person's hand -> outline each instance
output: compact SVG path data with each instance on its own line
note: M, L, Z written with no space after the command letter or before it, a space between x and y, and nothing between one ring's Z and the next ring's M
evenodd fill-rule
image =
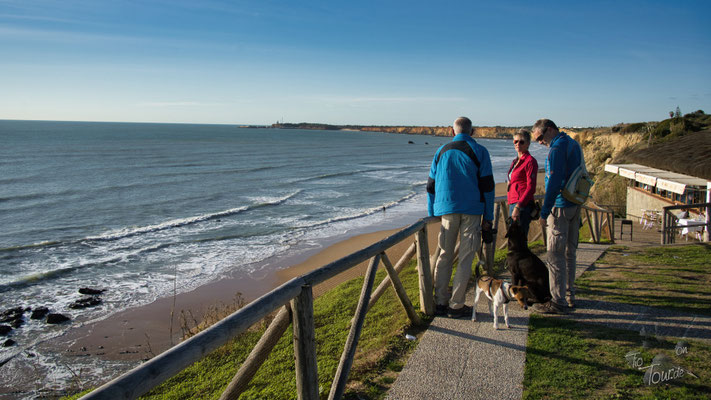
M542 218L540 218L539 221L540 224L542 229L546 229L547 225L547 223L546 219Z
M484 220L482 223L482 230L491 230L493 227L493 223L492 221Z
M512 219L514 220L518 220L520 215L520 208L517 206L516 205L513 209L511 216Z

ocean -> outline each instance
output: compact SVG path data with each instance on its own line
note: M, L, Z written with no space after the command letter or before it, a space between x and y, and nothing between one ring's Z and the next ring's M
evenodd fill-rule
M434 151L452 138L365 132L262 129L215 125L26 121L0 121L0 277L0 312L12 307L34 308L42 306L73 317L70 323L51 327L25 314L25 323L9 335L17 344L0 348L0 365L73 327L105 318L122 310L193 289L234 273L264 275L281 259L314 250L336 237L343 238L365 232L406 226L426 216L425 186ZM490 152L497 182L502 182L515 153L509 140L478 139ZM105 289L102 305L78 311L68 308L82 296L77 291L80 287ZM531 150L541 166L548 149L534 143Z

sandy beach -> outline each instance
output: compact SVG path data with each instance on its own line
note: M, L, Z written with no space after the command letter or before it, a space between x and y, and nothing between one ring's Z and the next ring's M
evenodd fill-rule
M74 329L63 335L39 346L57 352L65 352L73 356L84 358L88 357L111 362L133 362L149 359L181 341L180 311L199 319L213 306L232 304L238 291L245 301L251 301L283 283L368 246L393 234L400 229L393 229L375 232L360 234L332 244L314 252L282 260L275 264L261 276L234 276L200 287L195 290L172 297L160 299L147 305L123 311L103 320ZM367 261L332 279L314 288L315 297L343 282L363 274L367 266ZM414 241L414 237L391 248L387 253L394 264ZM431 223L428 227L429 245L431 250L436 248L439 223ZM505 195L506 185L500 182L496 188L496 196ZM411 225L414 221L403 221L402 228ZM500 227L499 237L503 239L504 229ZM539 173L539 186L544 178ZM171 309L173 314L171 327Z

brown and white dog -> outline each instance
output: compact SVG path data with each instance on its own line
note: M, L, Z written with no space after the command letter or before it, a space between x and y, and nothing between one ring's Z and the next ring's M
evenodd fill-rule
M489 301L489 308L493 318L493 325L494 329L498 329L498 322L497 311L500 305L503 309L504 320L506 328L510 328L509 323L507 308L510 301L515 299L524 309L527 309L526 299L531 296L527 286L517 286L505 281L493 278L487 275L480 276L478 266L476 268L476 293L474 303L472 307L472 321L476 321L476 306L482 293L486 296Z

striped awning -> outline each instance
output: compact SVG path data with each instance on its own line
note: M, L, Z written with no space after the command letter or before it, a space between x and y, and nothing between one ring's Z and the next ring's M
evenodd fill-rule
M684 194L688 186L697 190L705 190L709 182L704 179L654 168L637 164L605 164L605 171L617 174L626 178L651 186L655 186L659 189L668 191L679 194Z

